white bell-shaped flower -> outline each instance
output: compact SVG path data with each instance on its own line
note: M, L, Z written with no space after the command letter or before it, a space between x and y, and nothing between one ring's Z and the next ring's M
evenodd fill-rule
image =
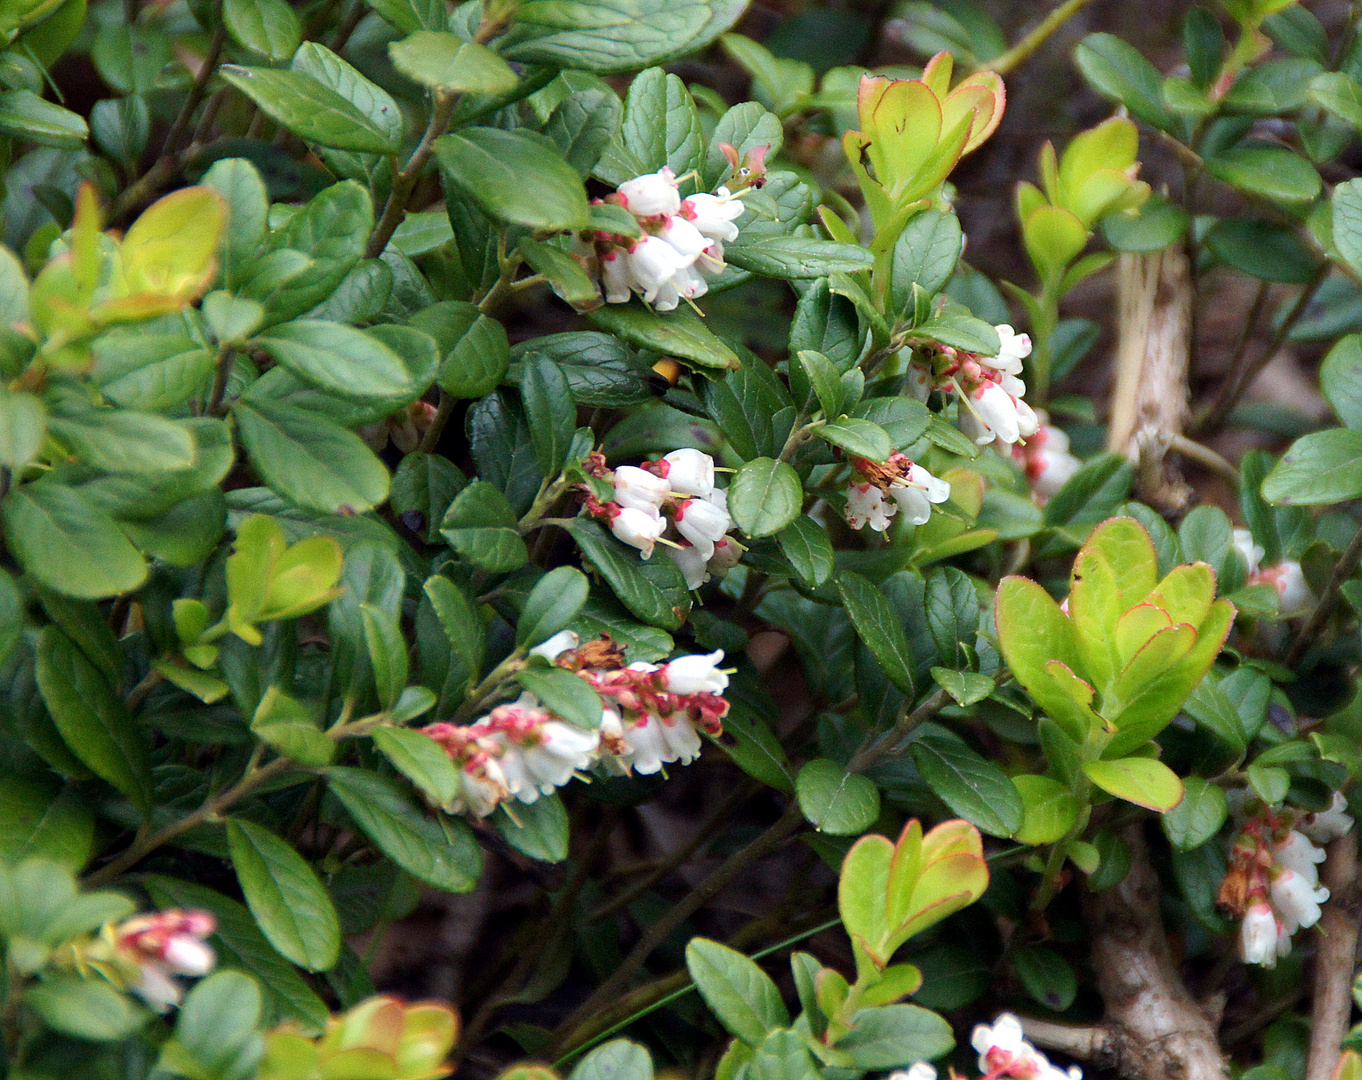
M729 684L729 676L718 666L724 656L723 649L707 654L696 654L679 657L662 666L662 677L667 690L672 693L684 695L699 693L721 694Z
M633 279L627 253L618 248L605 253L600 257L601 279L606 301L610 303L623 303L631 300Z
M640 467L626 465L615 468L613 480L614 494L613 501L623 507L656 513L673 491L668 480Z
M1240 944L1242 957L1246 963L1259 964L1268 967L1274 967L1277 959L1277 947L1279 930L1276 917L1269 903L1259 900L1249 906L1241 923Z
M655 235L673 247L683 256L696 259L709 247L710 240L705 236L691 223L678 214L667 219Z
M698 589L709 579L707 558L693 545L683 544L677 547L666 547L666 553L681 569L688 590Z
M849 484L846 495L845 517L851 528L858 530L868 525L875 531L882 532L888 528L891 519L897 508L896 503L888 501L878 486L867 482Z
M656 172L639 176L619 185L618 194L623 197L625 208L637 217L648 218L663 215L675 215L680 209L681 203L675 174L668 166Z
M666 454L662 459L667 464L666 479L673 492L679 495L704 498L714 490L715 471L713 457L695 448L682 448Z
M935 477L925 468L913 462L909 467L906 479L891 485L890 494L911 525L925 524L931 517L931 505L944 502L950 497L951 489L950 483Z
M1032 344L1029 335L1016 333L1013 327L1008 324L1000 324L994 327L1000 337L1001 349L996 357L979 357L979 363L1014 377L1022 373L1022 360L1031 354Z
M1232 533L1232 546L1238 552L1245 562L1248 574L1252 576L1258 572L1262 560L1265 555L1265 549L1254 541L1251 531L1245 528L1235 528Z
M552 636L530 650L529 656L541 656L552 662L563 653L576 649L580 643L580 635L574 630L562 630Z
M693 264L697 256L684 256L674 247L659 237L649 235L637 242L630 250L627 257L634 288L642 293L644 300L651 303L658 298L659 290L673 279L679 271Z
M1320 905L1329 899L1328 888L1313 886L1306 877L1288 869L1284 869L1273 875L1269 883L1269 893L1273 904L1279 913L1286 933L1294 934L1297 929L1312 927L1322 915Z
M678 504L673 514L678 532L700 552L706 560L713 554L715 543L724 536L732 525L731 519L725 510L704 499L689 499Z
M710 239L725 242L736 241L740 230L734 222L743 215L745 208L739 197L731 195L728 188L721 186L715 194L704 193L693 195L683 201L680 212L691 221L700 232Z
M655 512L651 514L643 510L626 507L621 509L609 520L609 526L612 532L619 540L640 550L642 559L646 560L651 557L656 543L666 530L666 520Z
M1318 865L1326 859L1325 851L1311 842L1304 834L1293 829L1282 842L1273 847L1272 856L1276 864L1294 872L1306 880L1312 887L1318 885Z

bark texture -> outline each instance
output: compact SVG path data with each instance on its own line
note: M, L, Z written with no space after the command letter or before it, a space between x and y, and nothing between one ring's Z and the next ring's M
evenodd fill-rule
M1181 513L1190 501L1191 489L1165 459L1175 440L1182 434L1188 418L1188 378L1192 308L1192 292L1185 253L1175 247L1148 254L1123 254L1119 261L1119 328L1116 384L1109 423L1108 449L1122 454L1136 464L1135 491L1138 497L1167 513Z
M1151 865L1140 826L1127 827L1123 835L1131 850L1131 868L1120 885L1085 898L1084 913L1093 941L1092 960L1105 1007L1105 1037L1098 1045L1111 1064L1128 1080L1226 1080L1229 1074L1212 1021L1189 994L1173 957L1159 913L1160 884Z
M1318 951L1315 962L1311 1039L1305 1080L1331 1080L1340 1058L1340 1043L1348 1029L1353 1005L1352 990L1362 908L1358 877L1357 834L1351 831L1330 844L1323 870L1324 883L1331 891L1331 900L1325 905L1318 929Z

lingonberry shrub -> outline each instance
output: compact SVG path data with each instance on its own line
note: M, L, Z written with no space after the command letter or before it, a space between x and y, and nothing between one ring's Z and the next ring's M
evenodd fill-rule
M721 1080L1076 1080L1084 1070L1135 1080L1359 1080L1362 1032L1351 1028L1362 895L1357 878L1362 457L1362 49L1356 4L1275 0L1119 5L951 0L773 5L720 0L8 0L0 9L0 941L0 1034L7 1077L415 1080L443 1076L649 1080L656 1069Z

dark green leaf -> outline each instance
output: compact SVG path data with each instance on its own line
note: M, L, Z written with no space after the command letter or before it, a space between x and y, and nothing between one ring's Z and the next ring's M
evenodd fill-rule
M879 815L880 805L879 789L868 778L848 771L842 766L826 758L819 758L808 763L799 771L795 787L797 799L805 817L821 831L834 835L857 835L869 828Z
M1195 775L1184 779L1185 792L1182 802L1162 816L1163 827L1173 845L1180 850L1186 851L1205 843L1216 835L1226 820L1228 811L1226 797L1222 788Z
M302 71L249 67L227 64L218 69L221 76L248 96L270 117L295 134L307 141L338 149L367 153L395 154L400 147L391 134L378 126L354 104L313 76Z
M1269 502L1287 505L1315 505L1341 502L1362 495L1362 430L1336 429L1308 435L1294 442L1263 483L1263 495Z
M37 680L43 699L66 744L92 771L127 795L140 810L147 811L151 800L151 774L144 738L123 703L102 675L60 629L49 625L39 638L37 653Z
M753 961L737 951L713 941L699 937L691 939L686 948L686 966L705 1002L730 1032L751 1045L759 1044L771 1030L789 1025L789 1015L776 985Z
M790 464L763 457L748 462L739 469L728 489L728 509L734 521L747 536L754 539L778 533L792 523L800 513L803 492L798 475Z
M255 823L240 818L227 821L227 834L232 860L248 906L271 943L287 958L311 971L329 970L337 960L340 943L340 927L331 901L310 865L286 842Z
M681 571L671 559L664 556L645 562L631 549L614 540L597 523L578 518L566 525L568 530L594 568L603 576L621 602L636 616L649 624L669 630L678 630L689 610L690 600Z
M545 358L532 355L522 364L521 395L533 445L540 468L546 477L555 477L565 464L576 428L576 409L565 375L555 363Z
M239 399L232 408L244 447L264 480L281 496L300 506L326 513L363 513L387 499L390 479L387 469L357 435L310 411L276 401Z
M1021 828L1023 817L1022 800L1015 787L1004 773L989 761L969 748L962 739L939 725L927 724L912 745L913 758L928 786L957 814L991 835L1009 838Z
M927 209L912 218L896 242L893 255L890 301L892 310L901 314L910 314L915 283L928 296L934 295L942 289L953 273L962 251L964 241L958 218L952 213Z
M449 508L439 530L459 555L480 569L490 572L506 572L517 569L527 561L528 551L518 532L516 518L505 498L493 485L484 481L476 481L461 491Z
M329 789L341 802L359 827L381 851L414 876L438 888L457 893L467 892L474 888L481 873L480 851L467 826L460 820L443 815L433 818L424 813L397 784L372 772L353 768L332 768L327 771Z
M523 607L517 625L517 644L528 647L538 645L571 624L586 602L589 591L589 582L577 568L564 566L550 571L536 582Z
M775 536L782 551L801 580L812 588L818 588L830 578L834 567L834 552L831 542L822 526L806 515L800 515Z
M605 305L590 312L589 317L605 330L638 347L691 362L703 368L736 370L742 365L736 354L696 316L688 311L676 311L662 316L641 306L629 305Z
M844 572L837 576L837 588L858 635L871 651L884 673L896 687L911 697L914 693L913 667L914 657L901 621L888 600L869 580L853 572Z
M474 127L440 137L435 147L443 171L458 189L475 201L484 212L502 221L548 231L583 229L589 221L589 208L580 175L561 157L551 142L537 133Z
M510 846L531 858L550 863L562 862L569 854L569 821L566 809L557 794L546 796L541 795L531 803L517 802L504 804L496 809L490 820Z

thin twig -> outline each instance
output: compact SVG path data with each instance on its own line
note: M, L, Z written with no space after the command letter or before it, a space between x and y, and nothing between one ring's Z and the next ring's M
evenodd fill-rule
M797 801L791 800L781 817L753 841L732 855L652 925L612 974L558 1028L559 1033L543 1052L547 1056L556 1056L573 1047L579 1027L609 1003L617 998L655 950L688 918L712 899L750 866L773 852L803 824L804 817Z
M432 453L437 447L443 432L454 412L460 399L440 389L437 409L430 425L423 435L418 447L419 452Z
M379 221L369 239L366 249L366 258L376 258L382 254L392 236L405 217L407 203L434 150L435 141L447 131L458 94L437 88L434 92L434 106L430 120L419 144L413 152L406 165L394 179L392 188Z
M236 783L201 805L198 809L155 832L139 838L118 857L85 877L84 882L87 887L99 886L114 879L152 852L227 809L262 784L293 766L293 762L286 758L278 758L263 767L258 766L258 760L263 748L263 743L257 748L244 774Z
M141 178L125 190L115 202L110 212L110 219L117 221L148 198L183 166L186 155L180 151L179 144L188 128L194 113L205 96L207 85L215 73L226 42L226 30L223 22L221 4L216 4L214 10L216 22L207 54L181 107L163 143L159 157Z
M1362 527L1360 527L1339 559L1319 599L1282 662L1292 669L1296 667L1307 649L1313 644L1328 618L1338 598L1342 584L1350 578L1362 557Z
M756 787L755 783L747 782L738 785L719 805L707 820L696 831L689 841L615 896L589 913L585 920L589 925L625 907L640 895L685 863L720 829L729 823L733 814L743 802L754 794Z
M1017 43L983 67L1005 76L1041 47L1066 21L1094 0L1065 0Z
M892 752L897 745L918 726L936 714L952 700L944 689L939 689L919 706L901 718L892 729L859 750L852 758L847 767L849 772L863 772L884 756Z
M1275 356L1282 346L1291 330L1324 281L1331 263L1323 262L1297 298L1296 302L1278 327L1268 345L1254 362L1238 367L1231 372L1215 401L1197 417L1193 425L1193 432L1199 434L1220 429L1242 396L1251 386L1263 369Z
M1231 483L1237 486L1241 479L1240 471L1228 460L1211 448L1180 434L1174 434L1169 441L1169 448L1219 474Z

